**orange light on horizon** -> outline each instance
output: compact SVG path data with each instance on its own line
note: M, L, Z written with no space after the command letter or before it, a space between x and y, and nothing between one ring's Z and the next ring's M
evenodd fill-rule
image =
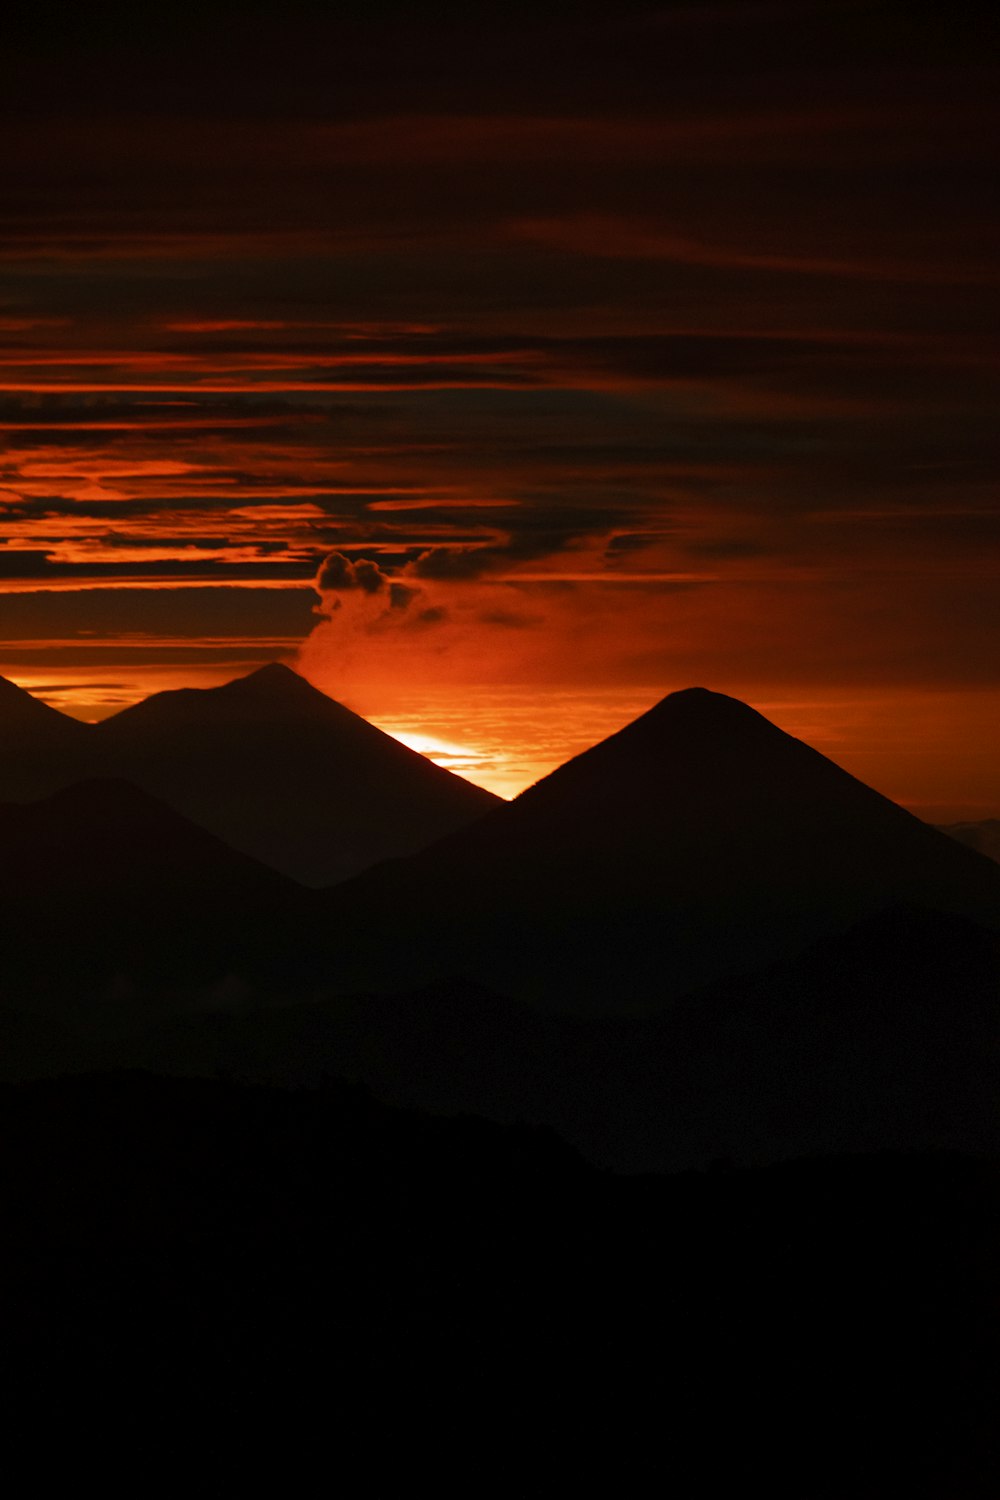
M870 689L817 691L726 685L720 688L746 700L775 724L810 745L878 791L932 823L970 821L1000 815L996 697L992 692L900 689L892 693ZM376 699L315 683L395 739L447 769L507 800L641 715L669 691L692 684L604 687L529 685L441 688L420 693L383 686ZM277 658L295 663L296 640L275 638L251 642L219 638L205 641L85 642L80 640L23 642L7 662L0 659L0 673L56 709L85 721L98 721L154 693L181 688L219 686ZM96 649L101 653L85 663L73 663L72 652Z

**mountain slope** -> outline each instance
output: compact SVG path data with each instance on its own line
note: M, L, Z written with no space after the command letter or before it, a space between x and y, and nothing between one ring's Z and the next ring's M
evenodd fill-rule
M1000 819L987 819L981 821L939 825L939 830L1000 864Z
M891 906L914 904L992 924L1000 920L1000 869L921 822L736 700L698 688L672 694L630 726L573 760L484 820L407 861L366 874L328 897L333 932L351 932L353 949L337 943L341 986L401 987L459 975L551 1008L610 1012L656 1008L694 987L789 957L817 938Z
M659 1015L607 1017L548 1016L469 984L447 983L394 997L353 997L173 1018L143 1035L135 1031L95 1061L197 1075L314 1086L335 1073L362 1082L383 1100L447 1114L479 1114L504 1122L524 1121L553 1128L599 1166L627 1172L692 1170L725 1159L741 1165L823 1154L895 1149L961 1150L997 1154L1000 1142L1000 937L962 919L899 907L813 945L793 961L693 992Z
M204 984L246 968L272 932L283 945L288 925L309 894L260 863L233 850L168 807L123 781L96 780L80 783L33 804L0 804L0 942L6 979L15 994L26 983L44 991L51 981L90 984L110 975L165 984L181 981Z
M53 709L10 681L0 677L0 801L29 801L44 796L91 773L91 737L89 727Z
M274 664L215 689L188 689L157 694L96 726L94 736L102 768L145 788L233 845L306 884L322 885L337 882L383 859L406 855L468 824L498 804L498 799L416 754L324 694L282 664Z

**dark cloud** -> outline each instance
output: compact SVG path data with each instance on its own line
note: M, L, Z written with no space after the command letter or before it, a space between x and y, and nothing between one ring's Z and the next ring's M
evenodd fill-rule
M98 537L101 547L116 549L158 549L163 550L183 547L197 551L222 552L233 545L229 538L200 535L146 536L115 532L105 532ZM264 542L255 544L254 550L258 555L265 556L286 551L288 544L283 542Z
M581 507L526 506L516 529L500 541L472 546L451 544L428 549L419 555L408 569L416 578L443 582L459 582L488 576L521 564L559 556L576 543L591 537L601 537L612 522L615 513L599 503L591 509Z
M293 646L315 626L315 596L307 584L300 588L220 588L212 584L174 589L154 586L129 588L88 587L13 591L3 596L0 635L8 655L16 641L27 641L35 660L53 662L64 659L100 661L103 666L136 653L169 660L178 640L190 640L192 655L177 658L197 660L201 642L228 640L232 656L247 652L247 640L279 638ZM39 637L52 642L41 657L36 649ZM79 630L82 619L87 621L86 632Z
M421 591L397 581L391 581L388 588L390 607L395 610L406 610Z
M375 562L363 557L353 561L340 552L332 552L324 559L316 576L316 587L320 593L359 590L370 595L388 590L390 582L387 576Z
M480 577L506 564L508 560L505 552L498 548L484 547L479 548L437 547L422 553L415 562L412 569L414 576L424 579L438 581L463 581Z
M621 533L610 538L605 549L605 556L612 560L616 558L645 550L652 546L659 540L670 534L662 531L641 533Z
M158 558L148 560L109 561L98 558L76 561L59 561L49 552L38 549L0 548L0 577L16 580L35 580L41 583L58 580L129 580L134 579L195 580L222 584L243 580L300 582L307 588L314 565L307 561L234 561L221 559L212 555L194 557L190 559Z
M493 609L480 612L477 617L480 623L505 629L529 629L544 625L545 621L543 616L537 613L533 614L506 609Z
M340 552L332 552L324 560L316 576L314 586L323 598L326 610L339 608L341 594L356 594L371 598L384 597L387 611L401 614L406 611L419 593L420 589L389 576L378 563L363 555L353 559Z
M684 541L683 551L690 556L721 560L737 560L766 556L775 550L773 545L747 538L733 537L711 537Z
M10 578L39 577L49 569L49 554L45 551L24 549L0 548L0 576Z

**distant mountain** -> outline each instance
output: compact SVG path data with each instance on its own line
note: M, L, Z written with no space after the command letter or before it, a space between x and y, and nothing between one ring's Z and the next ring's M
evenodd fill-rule
M284 935L308 893L268 867L236 851L157 800L123 781L97 780L79 783L35 804L0 804L0 945L8 994L21 995L26 987L44 993L54 986L92 985L113 977L157 986L179 983L208 984L247 967L270 934Z
M44 796L92 772L90 727L53 709L13 683L0 676L0 801L28 801Z
M289 668L275 663L218 688L181 690L157 694L94 726L94 752L102 773L127 778L246 853L307 884L329 885L384 859L406 855L475 820L499 803L497 798L412 751L310 685Z
M1000 869L904 812L735 700L695 690L673 695L641 719L463 832L328 891L307 891L226 846L149 796L123 783L86 783L33 806L0 808L0 932L8 1003L0 1008L0 1070L9 1078L99 1062L302 1083L338 1073L362 1080L391 1102L553 1126L593 1161L631 1171L700 1167L722 1158L753 1162L824 1152L921 1147L1000 1151L998 996L1000 989ZM65 1029L40 1021L33 994L66 994ZM80 988L105 1008L78 1005Z
M988 819L976 822L962 822L946 825L939 825L940 831L1000 864L1000 819Z
M672 694L625 729L587 751L484 819L408 860L371 871L328 896L331 977L340 987L385 990L460 976L557 1011L612 1013L656 1009L698 986L786 959L816 939L890 907L909 903L991 924L1000 922L1000 869L899 808L737 700L699 688Z
M226 1076L257 1082L314 1086L333 1074L362 1082L387 1102L449 1114L481 1114L501 1122L526 1121L555 1129L596 1165L626 1172L697 1170L720 1160L745 1165L823 1154L896 1149L1000 1153L1000 937L964 920L914 908L896 908L818 942L793 961L693 992L656 1016L549 1016L470 984L448 983L396 996L359 996L264 1008L193 1013L121 1039L94 1060L206 1077Z
M419 755L316 689L290 669L276 663L214 689L185 689L157 694L94 726L59 713L0 677L0 802L28 802L84 779L110 777L132 781L241 850L302 883L321 886L341 881L382 860L405 856L470 823L499 804L500 799Z

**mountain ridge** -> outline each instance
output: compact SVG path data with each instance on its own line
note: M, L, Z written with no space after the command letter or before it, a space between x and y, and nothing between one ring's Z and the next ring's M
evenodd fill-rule
M606 1007L612 994L624 1008L655 1008L699 985L764 965L886 907L913 902L992 924L1000 919L1000 872L989 861L947 838L737 700L701 688L669 695L639 719L551 773L501 809L391 868L372 869L329 896L330 915L367 942L367 959L345 975L345 982L398 986L405 976L392 951L405 952L413 984L462 976L545 1005ZM393 912L393 926L377 921L378 909Z
M201 986L252 965L263 934L290 932L304 913L308 892L260 861L243 854L149 793L117 778L96 778L75 783L33 803L0 803L0 933L7 974L43 991L55 979L54 999L58 1001L61 984L91 990L113 976L158 987L184 981Z
M31 801L90 772L90 727L50 706L8 679L0 676L0 799Z
M91 726L43 704L15 685L0 678L0 723L7 732L0 738L0 800L29 802L79 780L117 776L145 788L231 845L298 881L317 886L335 883L381 860L408 854L490 810L498 799L391 738L280 662L214 688L182 688L152 695Z

